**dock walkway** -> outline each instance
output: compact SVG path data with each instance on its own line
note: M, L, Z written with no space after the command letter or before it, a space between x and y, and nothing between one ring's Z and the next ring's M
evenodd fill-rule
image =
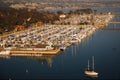
M6 53L6 52L5 50L3 55L1 52L0 56L36 56L49 55L56 55L60 53L60 49L55 49L53 50L47 50L43 51L37 50L36 51L32 50L33 51L29 50L11 50L10 53Z

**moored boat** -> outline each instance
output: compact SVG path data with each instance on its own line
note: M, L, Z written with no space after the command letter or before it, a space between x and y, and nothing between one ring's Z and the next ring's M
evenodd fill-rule
M85 72L85 75L92 77L98 77L98 73L94 71L94 56L93 56L92 69L93 70L90 70L89 61L88 59L88 66L87 70L85 70L84 74Z
M65 46L61 46L60 49L62 51L63 51L67 48Z

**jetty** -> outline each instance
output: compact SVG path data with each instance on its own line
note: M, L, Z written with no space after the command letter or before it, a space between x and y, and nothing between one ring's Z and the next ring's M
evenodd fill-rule
M28 51L22 50L24 51L21 50L17 50L19 51L14 50L10 51L10 55L13 56L37 56L50 55L56 55L61 52L60 51L59 49L54 49L56 50L51 50L41 51L37 50L35 51L26 50Z
M120 24L120 22L108 22L111 24Z
M35 50L30 51L32 50L16 50L6 51L2 51L0 52L0 56L37 56L50 55L56 55L60 53L60 50L59 49L56 49L52 50L44 50L46 51L40 50L42 51L38 50L33 51Z

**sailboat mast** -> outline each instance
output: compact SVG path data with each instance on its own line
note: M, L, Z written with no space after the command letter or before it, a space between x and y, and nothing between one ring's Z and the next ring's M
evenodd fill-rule
M89 59L88 62L88 71L90 66L89 65Z
M94 56L91 58L93 58L92 67L94 72Z

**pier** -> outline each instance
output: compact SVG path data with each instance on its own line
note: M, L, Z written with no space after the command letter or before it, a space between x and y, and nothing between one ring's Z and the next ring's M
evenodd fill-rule
M24 51L20 50L22 51L19 50L19 51L14 50L10 51L10 56L36 56L49 55L56 55L60 53L60 50L58 49L56 49L54 50L41 51L36 51L38 50L34 51L28 51L22 50Z
M42 51L38 50L34 51L28 50L14 50L6 51L2 51L0 52L0 56L37 56L50 55L56 55L60 53L60 49L56 49L52 50L46 50L44 51L40 50Z
M120 28L106 28L102 30L117 30L115 31L120 30Z
M108 22L111 24L120 24L120 22Z
M116 15L120 15L120 12L112 12L112 14Z

